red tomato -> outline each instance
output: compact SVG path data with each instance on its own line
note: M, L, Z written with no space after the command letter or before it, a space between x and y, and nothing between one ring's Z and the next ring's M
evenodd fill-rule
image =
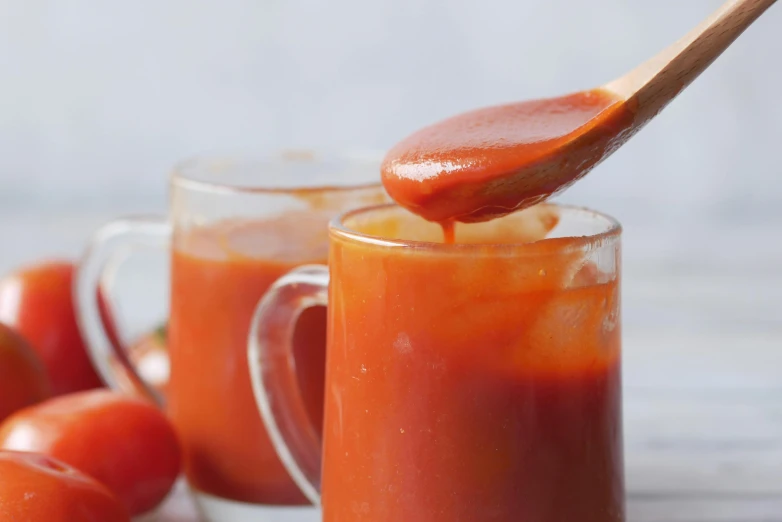
M75 317L72 294L73 264L65 260L40 264L18 271L0 280L0 321L11 326L27 339L43 361L49 375L55 395L101 387L102 382L93 367L85 348Z
M24 453L8 451L0 451L0 520L14 522L129 522L130 519L124 507L114 495L104 486L92 478L52 458L34 453Z
M0 323L0 422L8 416L18 410L39 402L49 397L51 393L49 381L43 364L29 345L22 337L8 327Z
M165 498L179 474L181 460L179 444L174 430L163 413L146 401L105 390L92 390L55 398L20 411L8 418L0 427L0 449L38 452L59 459L97 479L114 492L132 516L148 511L156 506Z

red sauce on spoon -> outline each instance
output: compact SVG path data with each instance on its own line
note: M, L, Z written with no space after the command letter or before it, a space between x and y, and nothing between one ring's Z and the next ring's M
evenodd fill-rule
M537 203L564 189L584 175L632 135L633 112L625 101L604 90L597 89L555 98L529 101L479 109L450 118L415 132L390 150L382 164L382 181L391 197L409 210L431 221L440 222L447 229L454 221L469 222L486 221Z

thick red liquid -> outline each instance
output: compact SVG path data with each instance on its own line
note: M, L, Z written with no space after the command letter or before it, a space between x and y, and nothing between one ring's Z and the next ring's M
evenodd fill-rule
M496 242L518 242L521 236L483 235L473 241L488 244L470 255L436 253L402 248L383 248L335 237L331 252L330 326L327 368L323 490L324 522L619 522L624 520L621 408L619 286L616 275L602 274L583 260L579 248L568 252L567 245L579 240L568 238L527 245L527 255L516 255ZM393 238L403 226L364 223L358 229ZM457 231L457 242L466 242L468 228Z
M264 428L253 397L247 366L247 340L251 316L260 298L277 278L303 263L326 263L326 223L309 223L299 215L290 220L249 223L224 223L176 237L172 258L171 314L169 328L171 375L169 386L169 410L183 444L185 455L185 473L189 483L199 491L238 501L272 504L306 504L306 500L290 478L277 457ZM294 339L298 376L311 418L319 430L322 424L325 339L325 308L315 308L304 312L298 324Z
M606 91L594 90L556 98L536 100L484 108L461 114L417 131L391 149L382 164L382 181L388 193L397 203L428 220L440 222L451 221L474 222L488 220L537 203L562 190L584 175L629 138L635 115L625 103Z

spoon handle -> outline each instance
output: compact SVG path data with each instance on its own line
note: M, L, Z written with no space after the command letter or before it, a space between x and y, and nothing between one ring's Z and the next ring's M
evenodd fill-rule
M732 44L739 35L773 4L777 0L728 0L715 12L681 39L624 76L606 85L605 88L637 104L637 121L647 121L655 116L673 99L696 78L726 49Z

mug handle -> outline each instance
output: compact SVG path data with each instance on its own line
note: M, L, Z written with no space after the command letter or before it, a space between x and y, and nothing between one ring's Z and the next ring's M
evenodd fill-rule
M281 461L291 477L306 497L315 505L320 504L321 470L321 440L308 414L298 383L292 342L295 325L301 313L307 308L327 305L329 278L328 268L323 265L305 265L295 269L278 279L269 289L257 305L252 318L248 339L248 363L254 396L269 437Z
M127 393L140 391L159 406L164 406L164 397L143 379L131 361L116 332L107 331L105 319L106 311L102 310L101 304L110 311L112 307L108 293L101 293L104 303L95 300L96 292L111 270L116 270L133 250L146 247L169 248L172 227L164 217L140 217L121 219L107 223L94 234L88 245L76 270L73 296L78 323L90 357L101 378L110 388ZM112 359L120 363L112 365Z

